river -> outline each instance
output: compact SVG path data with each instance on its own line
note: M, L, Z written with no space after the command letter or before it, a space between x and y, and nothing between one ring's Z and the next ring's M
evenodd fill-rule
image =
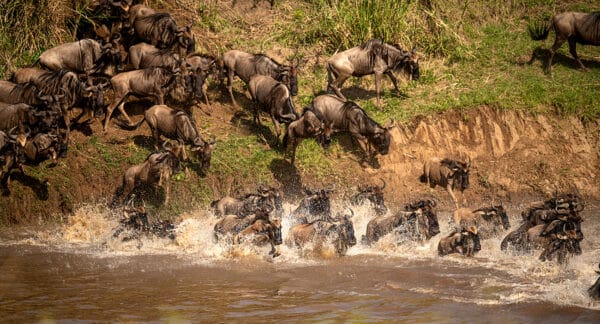
M455 255L439 257L436 249L440 235L425 243L405 242L398 245L395 238L387 237L372 247L361 246L360 239L371 216L367 207L355 209L354 221L358 242L344 257L336 257L328 250L312 253L301 253L293 248L282 246L282 255L274 259L266 255L269 248L233 247L212 241L212 228L217 219L203 209L183 216L178 220L176 241L146 237L139 241L122 242L112 239L112 230L117 225L118 215L99 205L83 206L64 224L5 228L0 231L0 316L3 322L115 322L167 321L172 322L298 322L387 322L391 321L420 323L447 322L535 322L554 323L577 322L600 323L600 302L592 302L585 291L599 276L595 273L600 259L600 221L597 207L588 207L584 212L582 255L572 257L566 265L538 261L537 254L515 255L499 251L501 237L482 241L482 251L472 258ZM442 233L448 233L450 212L438 212ZM508 209L513 230L519 224L519 205ZM285 242L287 222L284 217L283 234Z

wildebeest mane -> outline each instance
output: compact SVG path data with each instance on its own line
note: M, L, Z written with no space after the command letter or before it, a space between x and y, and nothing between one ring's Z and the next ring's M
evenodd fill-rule
M75 74L71 74L72 77L67 77L70 71L63 69L56 71L50 71L41 75L40 78L41 90L44 95L59 95L63 94L70 106L74 105L78 97L84 93L84 84L79 80Z
M170 28L168 27L172 24L176 26L176 24L170 14L166 13L158 13L138 18L135 20L137 21L139 20L146 28L142 33L146 38L150 38L150 35L157 33L159 39L153 39L153 44L156 40L157 43L155 45L160 48L170 47L175 41L176 36Z
M584 17L582 22L582 26L584 30L580 31L588 35L589 39L597 42L600 41L600 11L591 13Z
M38 101L38 97L39 89L33 82L28 82L24 83L16 84L12 90L11 88L10 95L11 98L17 98L21 99L24 103L31 104Z

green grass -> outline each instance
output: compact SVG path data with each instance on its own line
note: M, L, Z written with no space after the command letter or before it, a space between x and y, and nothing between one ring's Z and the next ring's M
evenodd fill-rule
M384 125L392 121L407 122L416 116L456 109L465 110L483 105L534 113L555 113L578 116L583 120L596 120L600 114L600 47L578 45L578 52L590 69L587 73L577 69L565 43L556 56L552 76L545 74L540 59L526 65L533 52L544 54L554 40L553 30L546 41L536 42L530 39L528 27L540 24L554 13L569 10L589 11L598 10L596 1L536 0L441 1L307 0L300 2L278 2L274 9L260 17L233 9L226 2L181 0L149 0L150 7L168 9L186 15L199 14L196 21L198 49L216 55L233 48L253 52L268 52L287 62L297 54L302 60L299 81L299 94L295 101L298 112L326 88L327 77L324 62L332 54L377 37L408 49L416 45L421 58L421 79L415 82L400 81L401 96L397 95L388 79L383 82L382 111L375 107L373 76L349 79L342 88L375 120ZM172 181L172 205L165 207L152 207L154 212L166 217L173 217L195 204L204 206L214 198L214 194L228 194L250 189L257 184L280 181L278 172L296 172L301 179L327 182L356 178L352 167L340 167L340 156L354 158L354 152L345 152L346 137L337 135L327 153L313 140L304 140L296 152L296 166L293 170L284 159L282 149L270 147L271 138L266 139L255 131L247 135L241 130L225 137L220 134L208 176L202 179L191 170L191 176L175 175ZM0 3L0 75L15 67L31 64L45 48L71 40L75 13L87 13L86 6L69 6L58 0L17 0ZM82 172L119 175L129 166L143 162L152 150L132 140L121 142L96 134L70 147L70 155L79 158ZM56 168L28 168L31 175L40 181L51 177L51 186L67 190L74 185L68 166L59 164ZM204 135L217 126L215 119L201 115L199 126ZM29 190L14 185L13 197L30 195ZM351 86L367 90L368 96L352 96ZM0 209L7 210L8 200L0 199ZM268 120L263 130L273 133L273 127ZM41 211L45 202L39 202L32 210ZM487 176L482 176L478 181L488 183Z

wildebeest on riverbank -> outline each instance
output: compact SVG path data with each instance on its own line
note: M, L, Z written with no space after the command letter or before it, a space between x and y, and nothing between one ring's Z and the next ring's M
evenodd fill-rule
M571 12L566 12L554 15L551 19L549 24L540 27L530 26L529 31L530 35L533 40L545 40L548 36L551 27L554 29L556 35L554 43L550 51L550 55L546 64L546 72L551 73L552 66L552 62L555 52L562 46L565 41L568 41L570 53L574 58L582 69L586 69L576 53L576 44L591 45L600 46L600 11L591 13Z

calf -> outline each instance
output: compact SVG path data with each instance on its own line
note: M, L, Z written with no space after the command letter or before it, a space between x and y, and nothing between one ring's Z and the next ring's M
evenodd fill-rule
M137 188L144 186L154 186L156 187L165 186L165 200L164 204L167 205L169 200L170 184L169 180L171 175L180 171L180 160L182 147L177 146L174 148L169 148L162 152L150 154L143 163L130 167L124 174L121 188L117 192L117 198L119 195L119 191L121 196L125 199Z
M442 256L454 253L459 253L471 257L477 252L481 250L480 242L476 227L472 226L466 229L452 232L447 236L441 239L438 245L438 252L440 256Z
M487 207L474 210L466 208L460 208L454 211L453 215L454 225L458 229L470 226L477 226L481 238L488 238L499 233L502 227L505 230L510 228L510 223L507 214L502 205Z
M326 124L314 109L305 106L302 116L298 119L290 123L288 126L283 139L283 146L285 150L285 154L288 154L289 149L289 145L291 145L292 154L291 157L291 164L294 165L295 161L295 155L297 147L303 139L310 138L316 138L323 148L327 149L331 141L331 137L332 129L330 124Z
M453 190L459 190L463 198L463 204L466 204L466 200L464 196L464 190L469 188L469 179L470 159L463 161L453 160L448 158L444 159L434 157L424 163L423 169L423 173L420 178L420 182L427 183L432 189L437 185L444 187L450 195L454 203L456 208L459 208L458 202L454 194Z

